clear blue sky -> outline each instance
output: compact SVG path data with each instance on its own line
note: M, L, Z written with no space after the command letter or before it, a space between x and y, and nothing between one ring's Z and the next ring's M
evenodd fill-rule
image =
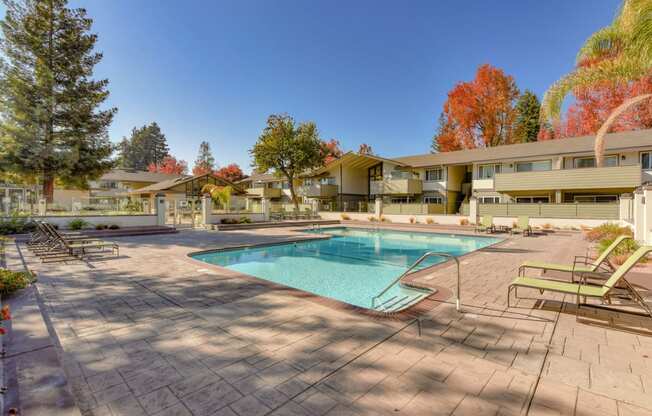
M269 113L288 113L300 121L315 120L323 138L338 138L345 150L357 150L359 143L368 142L379 155L394 156L427 152L445 96L457 81L471 79L478 65L488 62L514 76L520 90L531 89L540 96L553 81L572 68L578 48L591 33L610 22L620 2L616 0L385 1L303 0L235 0L231 1L195 0L71 0L71 6L84 6L94 21L104 59L97 69L97 76L110 78L111 104L120 108L109 133L116 142L134 127L157 120L167 137L173 154L193 164L201 140L208 140L220 165L235 162L250 171L248 150L260 134Z

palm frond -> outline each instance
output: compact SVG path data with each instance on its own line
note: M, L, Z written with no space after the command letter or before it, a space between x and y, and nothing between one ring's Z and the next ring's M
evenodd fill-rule
M581 48L577 55L576 62L579 66L584 61L588 59L597 59L612 55L616 53L623 40L623 34L617 27L612 25L599 30L590 37L587 40Z

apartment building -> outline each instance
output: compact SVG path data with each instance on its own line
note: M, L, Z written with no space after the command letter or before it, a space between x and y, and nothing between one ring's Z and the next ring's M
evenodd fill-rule
M246 191L246 196L256 204L261 198L266 198L274 202L287 203L291 203L291 194L289 189L289 185L287 181L272 174L262 174L254 172L252 175L237 182L237 184Z
M594 150L594 137L590 136L442 153L390 158L349 153L306 176L303 180L302 197L336 205L339 210L360 210L367 203L379 197L386 203L422 203L440 207L438 213L456 213L463 202L474 196L482 203L566 203L570 202L589 203L616 202L622 193L629 193L644 183L652 181L652 130L608 134L606 141L604 167L595 167Z

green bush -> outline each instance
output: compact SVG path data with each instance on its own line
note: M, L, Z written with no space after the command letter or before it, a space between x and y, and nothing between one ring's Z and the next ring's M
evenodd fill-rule
M630 239L622 242L616 248L612 253L612 256L619 256L628 255L637 250L641 246L635 241ZM599 241L597 248L600 253L604 252L614 241L617 238L605 238Z
M14 215L9 218L4 220L0 219L0 235L17 234L32 232L36 229L36 224L25 216Z
M244 216L240 218L239 223L243 224L247 224L252 222L250 218L248 217L244 217Z
M88 222L80 218L75 218L68 223L68 228L72 230L80 230L89 226Z
M97 224L95 227L96 230L104 230L108 228L108 225L104 224Z
M108 226L108 229L113 230L114 230L121 229L119 228L121 227L116 224L112 224Z
M30 273L26 272L17 272L11 271L4 269L0 269L0 295L5 296L11 294L20 289L27 287L32 281L33 277Z

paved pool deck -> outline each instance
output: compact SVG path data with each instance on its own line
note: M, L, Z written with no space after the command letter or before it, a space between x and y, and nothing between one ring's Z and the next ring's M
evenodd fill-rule
M62 264L42 264L21 245L13 248L39 276L36 289L59 345L59 352L70 392L83 415L220 415L224 416L287 415L615 415L652 415L652 337L603 327L605 322L627 330L651 331L651 319L620 313L586 309L582 319L599 325L576 323L574 298L545 293L546 301L522 300L507 311L506 288L525 259L570 262L574 255L585 255L588 245L579 233L560 232L528 238L519 236L461 259L463 313L458 313L451 298L423 314L421 335L412 320L391 320L358 314L295 295L228 270L196 262L186 255L191 252L237 245L280 242L307 237L288 228L222 232L186 231L169 235L120 238L120 257ZM425 283L453 292L456 278L452 264L418 277ZM645 267L635 271L634 281L652 288L652 274ZM520 296L542 297L537 292L522 290Z

